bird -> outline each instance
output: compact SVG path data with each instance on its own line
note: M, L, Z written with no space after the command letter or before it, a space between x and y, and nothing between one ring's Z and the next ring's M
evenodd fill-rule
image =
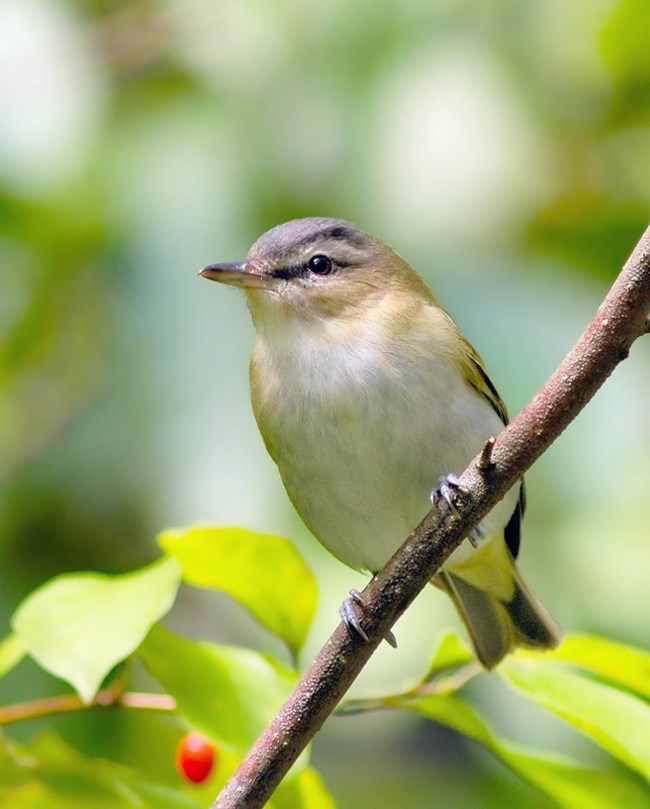
M250 364L250 393L254 415L268 453L277 465L288 496L309 530L332 554L349 567L376 575L430 509L432 500L449 500L457 476L508 421L507 411L478 354L412 266L380 240L342 219L310 216L276 225L258 238L243 261L212 264L203 268L198 275L244 290L256 333ZM560 628L523 579L516 562L525 502L523 482L516 484L451 555L432 581L450 596L466 628L478 661L489 670L517 646L552 649L560 642ZM353 604L348 599L341 612L348 625L364 634Z

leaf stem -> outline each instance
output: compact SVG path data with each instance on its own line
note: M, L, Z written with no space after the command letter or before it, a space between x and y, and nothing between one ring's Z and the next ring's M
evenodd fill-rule
M133 692L117 693L109 687L98 692L93 701L86 703L77 694L62 695L18 703L13 705L0 707L0 725L4 725L51 715L86 709L114 707L163 711L175 711L177 702L170 695L139 692Z

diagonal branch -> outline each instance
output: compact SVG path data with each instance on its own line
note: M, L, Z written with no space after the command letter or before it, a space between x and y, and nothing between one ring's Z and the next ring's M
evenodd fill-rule
M444 521L433 508L363 593L364 627L370 640L366 643L339 625L278 713L213 804L211 809L255 809L264 805L278 784L334 709L388 631L457 546L571 422L601 386L621 360L627 358L633 341L649 330L650 292L650 226L642 237L591 323L558 369L524 409L493 442L480 453L460 478L462 489L455 498L459 516Z

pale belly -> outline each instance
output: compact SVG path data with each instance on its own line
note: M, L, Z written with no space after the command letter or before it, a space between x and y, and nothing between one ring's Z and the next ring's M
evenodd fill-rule
M499 432L504 425L485 399L466 385L455 368L439 363L425 374L396 380L395 375L347 378L338 395L332 395L333 379L326 382L327 395L319 396L319 387L301 377L290 387L283 385L282 405L260 419L289 496L305 523L324 546L348 566L373 572L379 571L431 507L430 496L440 477L451 472L460 474L481 448L486 438ZM515 509L519 492L512 490L484 521L482 528L486 541L503 529ZM473 549L467 541L449 558L448 567L464 562Z

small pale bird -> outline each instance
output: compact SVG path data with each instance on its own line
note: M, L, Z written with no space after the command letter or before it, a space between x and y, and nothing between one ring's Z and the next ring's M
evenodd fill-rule
M250 367L252 408L268 452L277 464L289 498L312 533L335 556L350 567L376 574L432 506L430 498L440 479L461 473L490 437L496 435L507 421L506 409L474 350L413 268L385 244L347 222L328 218L304 218L282 224L261 235L242 262L215 264L202 269L200 276L244 289L257 334ZM468 631L480 663L491 669L517 644L550 649L559 643L560 629L524 581L516 565L524 500L523 486L516 485L483 521L475 535L455 550L433 582L449 594Z

